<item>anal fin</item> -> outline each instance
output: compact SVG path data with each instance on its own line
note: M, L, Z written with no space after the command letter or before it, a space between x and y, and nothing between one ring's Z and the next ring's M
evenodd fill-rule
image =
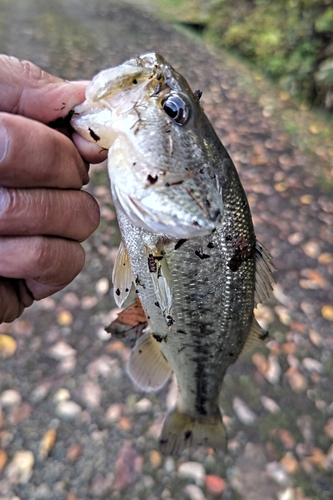
M135 383L142 389L146 391L155 391L161 388L166 383L172 372L172 369L162 352L158 343L150 332L147 332L140 338L138 340L130 355L127 368L129 374Z
M166 417L162 431L160 442L160 447L162 452L167 455L171 455L178 454L188 447L201 445L211 447L217 450L221 450L226 451L227 445L226 431L223 424L221 415L219 411L216 417L203 419L195 419L177 407Z
M246 342L241 352L241 356L246 354L254 348L257 347L262 347L268 339L268 332L264 331L259 324L255 318L253 318L253 321L251 329L246 341Z

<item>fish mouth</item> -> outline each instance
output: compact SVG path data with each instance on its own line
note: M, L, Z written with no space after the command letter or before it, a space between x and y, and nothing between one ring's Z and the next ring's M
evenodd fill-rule
M136 199L126 194L111 181L111 186L113 201L117 209L121 209L132 223L132 224L155 234L162 234L171 239L178 240L182 238L186 239L205 235L209 234L221 224L221 212L216 213L215 220L210 220L198 214L193 214L190 210L186 211L180 209L180 207L163 198L160 193L153 193L141 199Z

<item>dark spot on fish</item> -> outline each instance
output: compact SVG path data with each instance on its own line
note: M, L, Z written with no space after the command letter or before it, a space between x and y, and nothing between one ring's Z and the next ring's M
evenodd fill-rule
M168 441L168 439L160 439L159 442L161 445L166 444Z
M192 221L192 225L193 225L197 227L201 227L201 225L196 221Z
M204 201L205 204L209 209L211 205L209 200L207 199L205 200Z
M269 332L267 331L262 332L259 336L259 340L262 340L263 341L268 338L269 334Z
M160 305L158 301L157 301L153 304L156 304L154 305L160 308Z
M178 328L177 333L183 334L187 334L188 333L180 329L179 330Z
M184 346L180 348L177 352L178 353L182 352L185 348L187 346Z
M141 286L145 289L145 286L141 281L138 275L137 275L135 280L135 284Z
M129 290L127 287L125 290L126 294Z
M170 183L167 182L165 185L167 187L178 185L182 184L184 181L185 180L181 180L177 181Z
M136 288L135 293L137 293L138 295L139 292Z
M148 257L148 267L150 272L152 273L156 273L157 271L157 265L155 261L154 255L153 254L149 254Z
M232 240L232 236L231 235L227 235L225 239L227 241L231 241Z
M90 135L96 142L100 140L100 138L91 128L87 129L89 130Z
M118 287L115 292L117 296L120 296L120 290Z
M254 256L255 248L255 241L253 244L249 244L245 237L242 235L237 238L234 244L235 249L234 254L231 258L228 263L228 267L234 272L236 272L242 264L244 262L248 260Z
M133 162L133 166L137 165L136 164L136 162Z
M187 240L188 239L179 239L175 245L174 250L176 250L180 248Z
M164 339L165 338L157 334L153 334L154 339L158 342L162 342Z
M167 326L171 326L174 322L174 320L169 314L168 316L167 314L166 319Z
M194 95L198 101L199 101L202 95L202 91L199 89L194 91Z
M142 352L142 350L137 351L141 354Z
M211 249L211 248L215 248L213 247L215 246L213 242L209 242L207 245L207 247Z
M192 434L192 431L188 430L189 431L186 431L184 435L184 439L186 440L190 438Z
M162 272L160 264L158 267L157 278L160 278L162 276Z
M159 93L160 92L162 87L161 83L158 83L155 88L153 92L150 96L151 97L156 97Z
M149 174L148 173L147 179L150 183L151 184L155 184L157 182L158 178L158 176L157 175L153 176L152 176Z
M135 79L133 79L133 84L137 84L137 80Z
M196 255L202 260L209 258L210 258L210 255L204 253L200 250L196 250L195 252L195 256Z
M162 255L158 255L156 256L155 254L154 258L156 262L157 259L157 261L161 261L163 258L165 253L164 251L160 252L164 254Z
M230 357L234 356L234 354L235 353L231 352L229 354Z

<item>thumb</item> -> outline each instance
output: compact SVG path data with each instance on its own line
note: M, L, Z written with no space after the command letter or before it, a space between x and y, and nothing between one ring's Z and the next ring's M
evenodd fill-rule
M4 55L0 55L0 111L22 115L44 123L47 123L61 117L65 117L74 106L84 100L86 83L70 83L49 74L40 69L39 67L28 61L21 61L17 58Z

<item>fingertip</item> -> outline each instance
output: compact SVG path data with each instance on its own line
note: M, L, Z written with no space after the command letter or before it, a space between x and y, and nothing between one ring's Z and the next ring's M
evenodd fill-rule
M101 163L106 160L108 153L106 149L102 148L97 144L88 141L78 134L79 133L73 132L72 139L81 156L90 163L95 164Z

